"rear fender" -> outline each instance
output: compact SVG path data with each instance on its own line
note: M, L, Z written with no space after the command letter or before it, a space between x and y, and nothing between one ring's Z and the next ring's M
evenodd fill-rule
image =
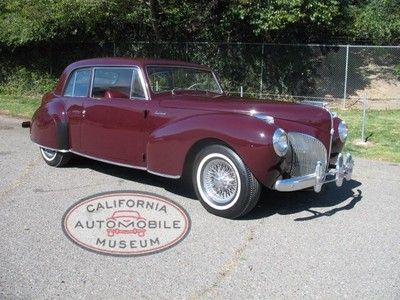
M204 140L218 140L227 145L238 154L256 178L265 185L269 186L280 175L277 166L281 160L275 153L272 144L272 136L277 126L268 124L263 121L247 115L232 114L226 113L217 113L198 116L180 120L175 122L169 123L163 127L158 129L151 133L147 145L147 165L148 171L168 175L174 177L181 177L186 157L191 150L193 146Z
M42 146L58 150L69 150L68 127L64 105L62 101L52 101L42 104L36 111L32 118L31 129L30 133L32 141Z

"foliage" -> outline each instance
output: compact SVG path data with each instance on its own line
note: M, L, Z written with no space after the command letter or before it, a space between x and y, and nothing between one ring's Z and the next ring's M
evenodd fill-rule
M65 39L73 41L80 40L101 40L105 41L110 40L119 32L129 33L130 27L140 31L143 21L149 18L145 13L143 1L135 0L92 0L88 1L84 0L2 0L0 14L0 42L9 46L22 46L30 43L49 42L54 40Z
M43 94L53 88L55 84L55 78L46 73L40 71L34 70L30 70L24 67L16 67L16 68L9 70L7 75L0 84L0 94L13 95L18 95L35 96Z
M376 43L380 44L385 43L392 44L396 44L400 42L400 0L368 0L366 4L359 7L354 7L353 10L354 17L353 34L357 37L371 40Z
M400 79L400 64L396 64L398 65L395 65L394 70L395 75Z
M315 76L319 63L309 57L315 57L308 49L276 47L260 56L261 47L232 46L231 42L298 43L333 43L344 36L349 39L370 39L378 43L398 42L400 34L400 0L351 0L347 1L333 0L215 0L209 1L185 0L0 0L0 93L40 94L51 86L64 67L73 61L96 56L143 56L179 59L208 64L219 73L226 88L235 89L242 85L246 93L257 93L262 85L263 92L285 94L290 93L305 94L315 86ZM170 41L217 41L212 44L195 44L174 43ZM138 44L138 39L149 43ZM169 41L164 44L157 44L161 41ZM262 83L259 79L262 72Z
M239 5L236 8L241 19L248 20L255 34L264 38L264 39L281 40L286 37L290 37L290 40L299 40L308 41L319 40L322 36L327 35L331 36L335 31L334 23L344 14L344 6L342 6L340 1L332 0L277 0L273 1L238 1Z

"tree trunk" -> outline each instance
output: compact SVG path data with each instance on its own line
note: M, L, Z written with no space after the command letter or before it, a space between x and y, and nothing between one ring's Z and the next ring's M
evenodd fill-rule
M159 31L160 26L159 11L159 5L157 0L150 0L149 2L151 17L151 21L153 30L157 41L161 41L162 40L162 36L160 30Z

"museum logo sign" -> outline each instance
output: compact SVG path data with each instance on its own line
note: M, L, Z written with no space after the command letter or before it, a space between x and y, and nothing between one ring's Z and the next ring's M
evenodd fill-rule
M104 254L120 256L135 256L153 254L173 247L186 237L190 229L190 219L186 211L173 201L157 195L135 191L114 191L91 196L81 200L68 209L63 218L62 223L63 231L70 240L85 249Z

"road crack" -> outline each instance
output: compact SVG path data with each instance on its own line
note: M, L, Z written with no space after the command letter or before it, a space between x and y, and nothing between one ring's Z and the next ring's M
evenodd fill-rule
M190 298L193 299L198 299L202 298L206 295L213 292L228 276L236 268L240 261L245 250L250 244L254 239L255 229L259 226L255 226L250 229L243 244L238 248L234 252L232 256L225 264L219 272L215 280L208 286L193 294ZM256 224L259 225L261 224Z

